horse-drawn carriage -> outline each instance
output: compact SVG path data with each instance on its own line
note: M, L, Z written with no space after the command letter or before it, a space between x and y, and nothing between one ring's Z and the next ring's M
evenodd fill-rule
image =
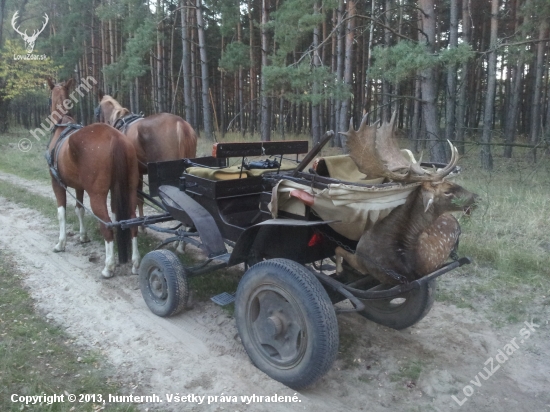
M242 343L254 364L271 377L293 388L301 388L313 383L329 370L337 354L339 341L336 313L355 311L373 321L395 329L403 329L421 320L433 305L436 278L469 262L468 257L445 263L457 243L460 228L456 219L443 213L470 209L477 196L443 178L456 172L457 151L453 146L451 163L445 165L404 160L392 137L394 121L377 126L367 126L364 119L358 131L348 130L348 146L354 146L349 157L319 160L315 169L305 170L332 136L331 131L309 152L307 141L220 143L214 145L212 156L147 162L150 194L142 194L162 210L161 214L136 217L139 166L147 140L153 127L144 120L139 122L134 141L109 125L96 124L73 128L74 120L67 114L61 116L52 136L47 156L58 205L60 239L53 251L64 251L66 241L65 212L67 187L75 187L81 240L88 240L82 224L84 191L89 193L92 212L99 221L106 247L104 277L113 276L114 258L113 230L127 238L118 241L120 262L129 259L124 250L132 236L132 272L139 272L142 294L149 308L158 316L172 316L185 309L189 293L188 278L211 273L220 268L244 264L246 271L241 279L235 297L235 316ZM170 235L157 250L148 253L140 263L136 237L139 225ZM197 246L207 255L205 261L194 267L185 267L175 253L162 247L176 241ZM70 82L55 85L49 81L52 92L52 113L67 99ZM174 141L182 148L183 119L173 119ZM106 205L108 191L117 221L111 222ZM366 176L389 178L387 183L365 180ZM176 227L168 228L161 222L179 221ZM264 157L261 161L247 162L247 157Z
M142 225L171 235L161 246L177 241L200 247L207 259L198 266L184 267L174 252L164 249L152 251L143 258L140 267L140 283L143 296L149 308L158 316L172 316L184 309L187 303L190 277L211 273L220 268L244 264L246 271L239 284L235 299L235 315L241 340L254 364L271 377L293 388L300 388L311 384L329 370L338 351L338 330L335 312L355 311L372 320L388 327L403 329L421 320L433 305L435 278L470 261L466 258L458 259L417 280L395 286L382 284L374 278L362 276L349 267L337 275L332 260L337 245L351 251L357 247L357 240L344 236L340 219L326 220L321 217L326 210L316 208L303 198L301 188L317 194L338 188L362 191L367 200L359 204L362 210L379 215L401 203L417 185L396 183L370 184L350 183L304 170L320 149L324 141L308 153L308 145L306 141L288 141L284 142L220 143L214 145L212 157L148 163L150 195L160 197L165 213L116 223L121 229ZM264 163L269 168L247 169L246 157L267 156L275 157L276 162ZM181 222L178 226L168 229L156 223L171 220ZM231 158L240 160L240 166L228 167ZM296 155L294 167L287 157ZM352 222L352 226L364 226L366 222ZM297 155L307 153L300 163ZM338 211L341 195L334 210ZM332 137L329 131L323 141Z

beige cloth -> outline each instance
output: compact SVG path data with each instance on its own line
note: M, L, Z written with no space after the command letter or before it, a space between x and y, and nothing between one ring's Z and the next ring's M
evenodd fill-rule
M304 217L306 209L302 201L289 195L294 190L302 190L314 196L314 202L311 209L325 221L338 220L330 225L335 231L352 240L358 240L364 232L372 227L376 221L385 217L396 207L405 203L407 197L421 183L399 184L387 184L365 187L346 184L330 184L327 189L322 190L313 188L309 186L283 179L273 188L272 199L268 207L275 219L281 210Z

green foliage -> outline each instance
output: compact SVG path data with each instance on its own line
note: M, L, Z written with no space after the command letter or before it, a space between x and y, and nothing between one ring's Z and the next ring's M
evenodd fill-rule
M141 25L136 28L133 37L129 38L125 46L125 50L119 57L117 62L103 68L108 81L114 81L118 76L122 76L123 82L127 83L131 82L134 78L143 76L149 70L149 65L145 63L145 57L148 53L149 49L154 45L156 25L152 18L145 18Z
M224 70L230 73L236 72L240 67L244 69L250 67L250 50L249 46L239 42L236 42L228 44L223 55L219 61L219 67Z
M240 0L221 0L213 3L213 8L219 10L221 17L220 29L222 36L228 37L233 35L235 31L237 25L241 17L240 6Z
M54 65L51 59L47 58L44 60L22 60L14 59L14 56L27 55L22 42L7 39L4 48L0 53L0 97L4 100L10 100L18 96L20 96L44 86L46 76L53 76L58 67Z
M295 50L300 42L305 38L312 38L313 29L323 21L325 15L319 14L313 14L313 10L314 0L286 0L273 15L274 19L268 26L274 29L274 41L278 44L278 48L273 57L274 64L283 64L287 54Z
M342 99L351 96L348 86L342 82L336 80L335 74L331 73L327 67L314 67L307 61L300 64L283 67L275 65L264 67L262 73L266 79L266 87L269 92L282 95L291 102L309 102L313 104L318 104L328 98L333 98ZM313 92L313 87L316 82L319 86L319 92Z
M419 71L427 69L438 65L451 66L462 63L473 57L474 53L469 45L464 43L455 48L442 50L439 54L431 54L424 45L420 43L409 41L402 41L391 47L378 46L373 49L373 65L369 71L371 77L377 79L384 79L393 83L397 83L413 76Z

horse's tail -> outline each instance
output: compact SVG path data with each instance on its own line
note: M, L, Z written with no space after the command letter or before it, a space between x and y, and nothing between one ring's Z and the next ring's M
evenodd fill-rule
M179 158L196 158L197 138L194 129L186 122L182 119L178 119L176 126L176 131L178 142Z
M112 160L111 191L112 203L117 221L128 220L130 217L130 197L131 195L129 185L130 181L129 176L131 172L125 145L123 140L118 136L114 136L112 143L112 148L111 152ZM130 229L121 230L117 227L116 234L116 239L120 264L128 262L131 239L131 234Z

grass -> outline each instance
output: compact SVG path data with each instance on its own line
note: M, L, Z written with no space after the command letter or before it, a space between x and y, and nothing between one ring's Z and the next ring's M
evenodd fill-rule
M356 368L361 364L357 362L357 346L359 335L351 329L344 319L340 319L338 324L339 328L339 344L338 357L342 362L342 368L347 369Z
M465 170L458 182L483 198L482 203L470 218L461 218L462 234L460 240L460 254L472 257L475 262L473 266L467 266L448 277L444 276L440 282L439 300L445 300L463 307L486 310L488 317L497 325L520 322L526 319L529 313L543 310L545 300L538 297L550 295L550 215L548 211L550 206L550 166L547 158L542 158L535 165L528 161L526 150L516 149L512 160L495 156L495 166L492 172L479 171L477 156L473 153L464 157L461 162Z
M125 394L126 392L120 385L112 381L109 376L112 371L102 361L99 353L76 348L71 339L59 327L52 325L34 311L32 299L24 288L21 281L23 274L19 272L10 256L0 250L0 411L22 411L22 404L10 402L12 394L37 396L69 393L77 395L82 394L102 394L104 398L110 394ZM102 402L72 403L66 401L62 403L44 404L25 407L25 410L45 412L54 411L82 411L99 410ZM107 410L114 411L138 411L133 405L126 404L108 405Z
M406 382L412 382L417 383L423 368L422 362L413 360L408 362L404 365L400 367L398 372L393 373L390 377L390 381L395 382L405 381Z
M20 129L16 129L13 131L0 135L0 171L14 174L27 179L45 182L50 182L50 178L46 162L44 155L49 136L43 137L39 142L30 134L28 130ZM24 138L29 139L33 145L28 152L22 152L18 147L18 142Z

